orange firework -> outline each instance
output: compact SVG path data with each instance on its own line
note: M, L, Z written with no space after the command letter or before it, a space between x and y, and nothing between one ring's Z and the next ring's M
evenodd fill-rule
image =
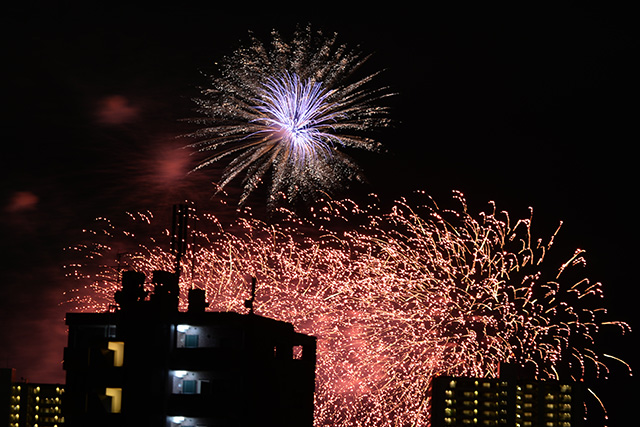
M596 304L602 295L601 285L576 275L585 258L580 249L566 262L552 268L545 262L557 231L546 241L534 239L531 232L532 217L513 221L506 212L497 212L495 207L474 217L468 211L462 194L455 194L461 208L454 210L441 209L429 199L417 206L401 200L385 211L373 205L363 208L351 201L323 202L311 210L308 220L282 210L282 220L271 224L246 216L224 229L213 215L198 216L198 232L183 259L181 282L183 293L193 286L206 290L211 310L245 312L244 302L249 296L248 278L256 277L258 285L254 308L256 313L292 323L299 331L319 338L315 425L374 426L426 426L428 414L427 388L431 377L442 374L496 377L500 362L511 362L530 368L538 378L555 378L560 374L582 379L589 371L599 375L607 369L594 350L594 335L601 327L613 325L627 331L627 324L606 319L606 313ZM71 266L71 272L89 283L70 298L80 310L108 310L119 281L119 268L98 267L98 272L84 273L94 263ZM105 219L102 234L108 241L121 243L127 237L136 245L119 266L147 272L158 269L172 269L175 258L152 239L146 244L133 235L116 231ZM100 239L92 237L92 244L77 249L94 257L113 256L114 244L97 243ZM151 214L135 214L131 218L151 223Z

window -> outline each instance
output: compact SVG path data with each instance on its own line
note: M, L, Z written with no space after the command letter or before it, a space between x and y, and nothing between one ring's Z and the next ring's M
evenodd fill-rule
M185 394L196 394L197 390L197 381L195 380L183 380L182 383L182 393Z
M111 402L110 413L120 413L121 409L122 393L122 388L106 388L105 394L111 398Z
M199 343L199 337L198 335L190 334L186 334L185 337L185 348L197 348Z
M172 394L211 394L211 379L207 377L206 373L199 373L201 372L174 370L172 376L173 374Z
M184 324L178 324L175 326L176 334L176 348L190 348L213 347L212 342L213 340L209 334L207 334L207 329L202 327Z
M108 325L106 326L105 337L110 338L115 338L116 336L116 325Z
M293 359L298 360L304 359L303 358L303 346L299 345L293 346L293 350L292 348L293 354Z
M114 352L114 361L113 363L115 367L122 367L124 359L124 342L108 342L108 349Z

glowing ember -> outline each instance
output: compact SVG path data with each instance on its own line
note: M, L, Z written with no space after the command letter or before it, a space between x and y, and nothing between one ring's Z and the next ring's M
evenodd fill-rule
M432 202L415 207L402 200L383 213L373 205L364 210L351 201L325 203L312 210L312 220L304 220L284 211L284 219L276 226L245 217L225 231L212 216L200 215L197 228L202 231L208 223L213 230L199 233L183 262L181 307L186 308L186 291L191 285L205 289L213 311L247 312L243 304L249 295L249 276L258 278L255 313L293 323L297 330L318 337L318 355L315 423L319 426L426 426L428 408L427 389L431 377L442 374L496 377L499 363L506 361L533 367L538 378L555 378L559 373L581 379L589 370L599 375L607 369L594 352L593 335L602 325L615 325L627 331L627 324L608 321L602 308L585 306L601 299L601 287L581 277L570 278L584 262L582 250L557 268L549 267L543 262L556 234L545 243L531 236L531 217L512 222L507 214L490 210L473 218L467 211L464 197L457 195L461 210L441 210ZM117 268L101 268L99 273L81 274L87 266L70 266L72 273L93 283L74 293L73 303L81 310L106 310L119 283ZM173 256L154 242L142 244L129 234L116 231L109 226L99 233L120 244L124 238L132 237L138 248L126 258L127 267L149 273L156 269L173 269ZM77 249L94 257L112 256L112 246L96 243ZM150 222L149 214L132 217Z

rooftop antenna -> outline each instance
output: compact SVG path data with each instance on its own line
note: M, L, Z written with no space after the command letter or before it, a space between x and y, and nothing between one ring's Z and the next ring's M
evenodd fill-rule
M180 276L180 263L182 258L186 253L188 245L187 241L189 234L189 227L188 220L190 216L190 212L194 210L192 206L190 206L186 204L177 204L173 206L173 217L171 241L171 252L175 257L175 265L174 270L176 275Z
M244 303L246 308L249 308L249 314L254 314L254 310L253 305L255 299L256 283L256 278L252 276L251 289L251 295L250 299L244 301L246 302Z

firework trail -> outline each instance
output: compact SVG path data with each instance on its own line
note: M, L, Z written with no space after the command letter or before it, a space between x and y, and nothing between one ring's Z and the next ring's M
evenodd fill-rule
M200 140L192 145L202 152L211 152L195 169L204 168L226 158L233 157L226 167L219 185L221 189L245 171L240 205L244 204L247 198L259 185L268 171L272 172L269 206L276 206L283 196L289 201L300 199L315 199L317 190L330 191L346 181L364 179L355 162L340 149L347 148L375 151L379 149L379 143L360 134L364 131L387 125L386 108L375 104L382 98L389 95L384 88L368 89L369 84L378 73L370 74L349 83L349 78L368 58L336 44L336 36L327 38L307 28L296 32L291 43L287 43L275 31L269 48L253 37L250 47L238 50L224 60L220 76L210 76L210 86L202 91L202 97L196 100L201 117L192 121L206 126L188 136Z
M318 337L318 356L315 425L319 426L427 426L428 410L427 390L430 378L440 374L496 377L499 363L506 361L534 367L538 378L555 378L562 369L578 380L589 372L604 376L608 370L593 351L594 335L602 325L615 325L626 331L627 324L607 321L606 314L597 304L601 296L600 283L592 284L580 276L570 276L585 262L581 250L552 272L543 262L556 234L547 242L532 239L530 217L512 223L507 213L490 210L473 218L467 211L464 198L459 194L460 210L442 210L432 202L414 207L402 200L385 213L373 205L363 209L351 201L325 203L313 209L310 221L288 213L276 227L246 216L225 232L214 216L200 216L199 222L215 225L212 231L199 233L200 245L191 247L183 265L182 293L193 285L205 289L213 311L247 312L243 304L249 295L248 278L253 275L258 281L255 309L258 314L293 323L297 330ZM113 292L119 286L117 269L101 268L101 275L91 274L88 292L78 292L73 302L79 309L104 310L112 303ZM146 272L173 268L173 256L153 241L139 247L128 259L129 267ZM108 245L91 245L81 249L94 257L112 253ZM122 236L107 224L104 233L120 241ZM82 268L76 266L70 270L72 275L82 275ZM148 215L135 215L136 219L150 220Z

